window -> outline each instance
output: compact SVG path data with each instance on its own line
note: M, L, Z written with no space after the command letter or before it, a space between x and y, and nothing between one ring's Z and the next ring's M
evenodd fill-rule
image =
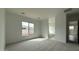
M49 29L49 35L54 34L55 34L55 18L50 18L48 19Z
M29 23L29 34L33 34L34 32L34 24L33 23Z
M33 23L23 22L22 23L22 36L28 36L33 34L34 32L34 24Z
M28 22L22 22L22 36L28 36Z

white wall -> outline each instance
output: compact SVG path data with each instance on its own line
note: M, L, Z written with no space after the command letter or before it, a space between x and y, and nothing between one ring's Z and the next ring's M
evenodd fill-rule
M11 13L6 11L6 42L7 44L19 41L28 39L35 38L40 36L40 21L29 18L25 17L15 14ZM34 30L35 31L34 34L28 37L22 37L22 35L21 31L22 27L21 23L22 21L33 22L35 26L33 27L35 27Z
M56 34L56 38L55 39L57 40L65 43L66 41L66 16L64 12L63 11L61 12L57 15L55 19L56 19L55 23L56 21L55 27L56 31L55 29Z
M33 38L38 37L41 35L46 38L48 38L49 29L48 31L49 28L48 23L48 19L40 21L31 19L32 18L23 17L19 15L8 12L6 12L6 21L7 19L6 24L7 22L6 27L6 41L7 43L11 43L19 41ZM55 18L55 23L56 21L55 28L55 33L56 31L55 39L62 42L66 42L66 16L64 12L60 12ZM22 37L21 32L21 22L24 21L33 22L35 25L35 34L31 36L27 37Z
M44 19L46 20L42 20L41 23L41 33L42 37L47 38L48 38L49 29L48 24L48 19Z
M5 46L5 10L2 8L0 8L0 51L3 50L4 50Z

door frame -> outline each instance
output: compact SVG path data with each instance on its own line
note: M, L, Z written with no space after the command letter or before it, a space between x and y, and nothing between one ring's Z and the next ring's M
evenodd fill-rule
M72 13L68 14L66 14L66 43L75 43L70 41L69 40L69 22L72 21L78 21L78 32L77 37L79 37L78 35L79 35L79 13L70 14ZM70 17L74 17L72 16L77 16L77 19L75 20L70 20L69 16ZM79 44L79 38L78 39L78 43L76 44Z

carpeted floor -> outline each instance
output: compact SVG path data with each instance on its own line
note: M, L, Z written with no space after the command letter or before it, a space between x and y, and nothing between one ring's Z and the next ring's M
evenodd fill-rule
M71 43L65 44L67 43L61 43L61 42L50 39L41 38L37 38L39 39L36 39L25 41L20 42L15 44L9 45L7 46L5 50L8 51L79 51L79 45L75 44L69 44Z

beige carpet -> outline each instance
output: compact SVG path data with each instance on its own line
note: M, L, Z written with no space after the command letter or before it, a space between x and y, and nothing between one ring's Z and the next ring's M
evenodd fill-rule
M5 50L8 51L78 51L79 49L79 45L74 44L70 44L62 43L61 42L49 39L41 38L37 38L39 39L36 39L25 41L18 43L10 45L7 46Z

